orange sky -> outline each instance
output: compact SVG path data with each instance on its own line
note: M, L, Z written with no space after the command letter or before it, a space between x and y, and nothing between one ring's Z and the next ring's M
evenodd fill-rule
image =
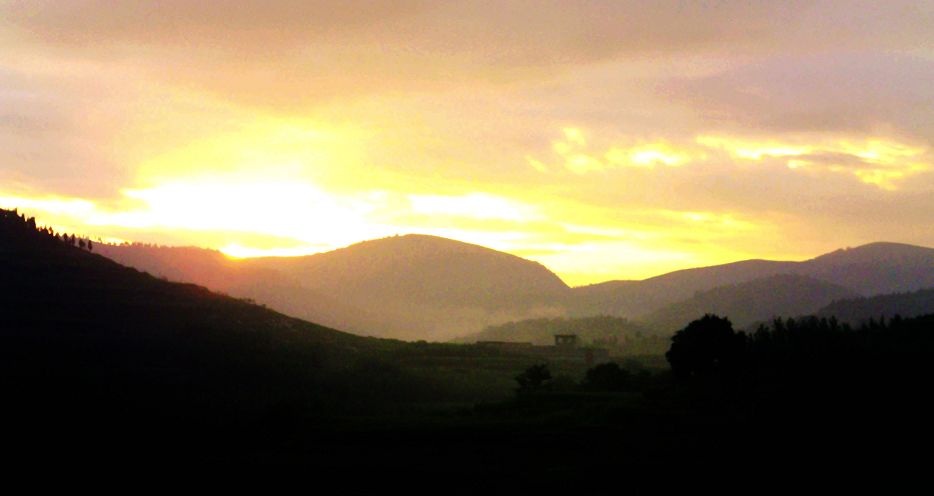
M637 2L543 1L449 2L181 1L149 2L74 0L68 2L0 0L0 206L21 208L62 229L104 238L214 247L236 256L304 254L398 233L429 233L485 245L542 262L571 284L649 276L680 268L750 258L802 259L840 247L882 240L934 245L934 10L929 2Z

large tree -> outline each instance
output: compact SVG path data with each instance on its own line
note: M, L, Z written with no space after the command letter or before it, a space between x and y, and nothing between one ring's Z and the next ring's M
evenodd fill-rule
M746 337L744 333L735 332L729 319L708 314L700 319L693 321L673 336L671 346L666 355L674 374L681 378L696 376L704 376L734 371L739 364L745 348Z

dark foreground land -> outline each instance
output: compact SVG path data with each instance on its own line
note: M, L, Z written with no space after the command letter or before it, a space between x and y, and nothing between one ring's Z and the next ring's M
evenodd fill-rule
M750 492L808 482L810 489L855 487L898 471L886 484L897 484L927 466L931 434L931 357L934 350L934 316L869 324L853 330L828 319L780 320L749 335L735 332L727 320L707 316L676 334L668 358L671 369L639 369L637 362L588 369L581 364L551 363L536 369L537 358L474 346L413 343L357 337L298 320L194 286L165 282L99 257L11 212L0 217L0 420L7 469L26 467L55 471L65 467L109 472L130 468L172 473L167 467L213 467L236 474L244 467L282 471L303 478L310 487L334 480L348 493L361 486L427 488L434 492L665 493L686 486Z

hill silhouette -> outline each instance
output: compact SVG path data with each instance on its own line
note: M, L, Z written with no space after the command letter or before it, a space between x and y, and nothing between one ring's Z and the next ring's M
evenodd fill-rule
M692 296L696 292L710 289L720 286L740 283L767 276L787 272L789 263L761 260L750 260L716 266L681 270L639 281L612 281L573 288L570 310L573 315L607 314L632 318Z
M877 243L831 252L803 262L748 260L722 265L681 270L639 281L614 281L569 289L556 275L538 263L476 245L426 235L407 235L367 241L329 252L301 257L231 260L219 252L194 248L149 247L140 245L100 246L96 250L115 260L168 278L200 284L215 290L258 301L287 314L360 334L414 340L445 340L472 335L489 326L528 319L606 315L632 319L643 318L718 287L738 285L773 276L796 275L851 289L853 294L836 294L840 298L917 290L934 286L934 249L895 243ZM774 305L761 311L737 314L737 323L774 310L788 316L802 305ZM709 308L735 308L728 300L713 306ZM831 300L820 298L814 311ZM683 303L679 312L691 306Z
M781 316L796 316L814 313L823 306L835 300L857 296L855 292L844 287L802 275L785 274L771 276L737 284L722 286L709 290L696 293L692 298L666 306L646 316L644 320L649 326L663 331L672 332L682 328L690 322L707 314L729 315L735 326L742 328L758 322Z
M696 292L711 290L720 286L733 285L782 274L791 274L809 277L848 288L864 296L903 291L911 291L934 286L934 249L903 244L879 242L852 248L838 250L802 262L750 260L721 265L681 270L640 281L612 281L573 289L570 311L572 315L605 314L633 318L657 311L664 307L693 297Z
M212 290L263 303L285 314L316 322L328 327L344 329L359 335L377 334L382 325L380 317L359 307L354 307L324 292L316 291L303 285L301 280L288 271L255 266L244 261L231 259L219 251L192 247L174 247L137 244L119 245L102 245L96 248L97 252L119 263L174 281L193 283L204 286Z
M898 243L878 242L852 248L837 250L802 263L799 273L851 288L865 296L872 296L887 293L913 291L934 286L934 249Z
M934 288L917 291L879 295L867 298L863 297L835 301L819 310L816 315L822 317L835 317L842 322L857 325L872 319L879 320L883 318L891 319L896 316L907 318L934 314Z
M173 443L206 447L219 453L229 448L250 451L252 442L268 442L268 436L286 435L291 422L307 422L357 409L418 398L445 398L438 376L418 375L410 368L394 364L396 354L418 358L413 344L361 337L292 318L246 301L214 293L197 285L164 281L62 241L48 230L36 228L35 221L5 210L0 212L0 382L5 402L0 421L18 430L6 439L16 448L41 450L53 445L61 449L42 456L87 456L105 449L111 453L184 456Z
M98 251L116 260L160 274L208 285L212 288L239 296L252 298L291 315L328 324L358 333L394 338L444 340L476 331L488 325L529 317L561 314L569 288L554 274L540 264L484 247L433 236L407 235L362 242L334 251L301 257L228 260L218 252L194 249L154 248L131 245L102 247Z
M669 372L629 371L612 364L560 369L561 363L537 364L538 358L513 356L475 346L408 343L355 336L303 321L195 285L169 282L122 266L56 236L13 212L0 211L0 386L5 400L0 420L8 428L3 445L21 461L42 460L43 466L148 467L167 461L200 467L213 462L309 466L344 483L365 473L382 485L393 474L409 480L413 465L450 483L468 471L486 486L512 481L526 490L534 481L554 488L571 477L619 485L617 478L592 477L625 468L638 475L653 467L697 467L698 461L744 453L757 465L771 452L780 464L786 452L828 437L832 455L854 453L862 460L867 440L913 439L929 417L922 385L929 383L931 317L873 326L868 332L843 332L835 323L814 319L774 324L774 330L745 335L735 368L675 384ZM464 408L483 398L475 387L467 397L447 393L475 381L488 388L504 378L514 388L521 371L536 367L551 371L555 379L534 394L513 395L513 400ZM590 319L543 319L545 326L579 326L581 331L620 328L624 336L638 325L610 317ZM599 371L617 371L608 388L601 389ZM554 453L571 453L554 471ZM782 275L797 289L809 282ZM424 410L443 403L449 410ZM882 452L896 452L889 443Z

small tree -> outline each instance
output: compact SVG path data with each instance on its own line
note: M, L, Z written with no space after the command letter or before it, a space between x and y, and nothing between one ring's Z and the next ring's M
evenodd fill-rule
M617 392L626 390L630 384L630 372L620 367L617 363L610 362L595 366L587 371L583 385L584 389L595 391L604 391Z
M532 366L519 375L514 378L519 384L519 392L522 393L538 391L544 388L552 378L551 374L546 364L538 364Z

